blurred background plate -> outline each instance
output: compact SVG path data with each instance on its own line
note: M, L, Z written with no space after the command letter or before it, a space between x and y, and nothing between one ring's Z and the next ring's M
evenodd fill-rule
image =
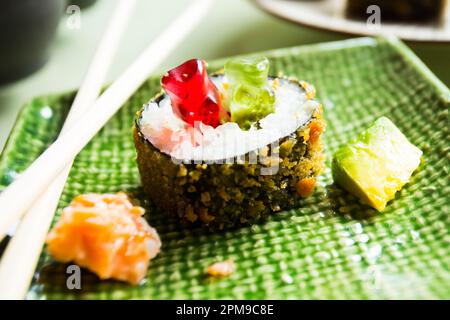
M365 20L356 20L347 18L345 7L347 2L343 0L313 0L305 1L299 0L295 1L289 0L254 0L257 6L272 14L295 23L324 30L334 31L354 35L366 35L371 36L387 34L394 35L404 40L423 42L450 42L450 18L448 14L441 19L421 23L417 22L401 22L383 21L383 10L381 13L382 20L379 27L367 24Z

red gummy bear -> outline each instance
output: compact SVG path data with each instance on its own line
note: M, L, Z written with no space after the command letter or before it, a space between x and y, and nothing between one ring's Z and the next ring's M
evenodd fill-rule
M172 107L175 114L193 127L196 121L200 121L215 128L221 124L221 120L225 119L229 116L222 106L219 92L213 82L208 78L205 61L197 59L192 59L171 70L162 78L161 82L162 86L171 99Z

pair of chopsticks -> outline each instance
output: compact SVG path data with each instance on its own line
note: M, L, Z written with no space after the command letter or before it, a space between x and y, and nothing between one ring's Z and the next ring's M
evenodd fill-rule
M59 174L52 183L28 211L21 222L0 261L0 298L17 299L22 298L25 294L33 274L45 238L71 167L71 161ZM82 84L75 98L60 134L63 135L75 123L77 119L87 112L99 95L108 70L111 64L118 47L120 39L124 31L136 1L119 1L107 26L99 46Z
M8 229L23 217L0 262L0 299L22 299L26 293L34 271L60 196L69 172L73 159L159 65L196 25L206 13L214 0L196 0L161 34L151 43L131 66L97 99L109 67L136 0L120 0L114 12L81 88L78 92L64 126L57 140L39 157L7 188L0 195L0 240L4 238Z

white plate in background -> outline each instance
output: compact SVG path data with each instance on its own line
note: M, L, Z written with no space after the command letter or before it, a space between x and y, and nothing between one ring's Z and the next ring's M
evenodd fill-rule
M290 21L299 24L320 29L339 32L348 34L373 36L382 35L394 35L404 40L423 42L450 42L450 16L449 14L444 18L437 22L428 22L420 24L414 22L410 23L390 22L383 22L381 13L381 22L378 26L366 23L365 21L360 21L347 18L345 14L345 0L326 0L304 1L282 0L253 0L256 5L266 11L276 16Z

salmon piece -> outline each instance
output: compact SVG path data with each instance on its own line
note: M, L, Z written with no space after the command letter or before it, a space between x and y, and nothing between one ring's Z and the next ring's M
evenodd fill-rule
M102 279L112 278L134 284L138 284L145 276L151 259L155 257L160 251L161 241L155 229L151 228L142 216L146 210L138 206L134 206L126 194L121 192L115 194L86 194L75 197L68 207L64 208L60 219L47 236L47 249L54 259L64 263L73 262L94 272Z
M207 272L210 276L215 277L221 277L228 276L235 272L236 267L234 261L230 259L221 262L217 262L211 265L207 268Z
M297 193L302 197L307 197L311 195L314 191L316 183L316 179L311 177L312 178L305 178L301 180L297 183Z
M310 143L315 143L318 141L321 134L324 131L325 127L324 122L319 120L312 120L309 127L310 128L309 139Z

